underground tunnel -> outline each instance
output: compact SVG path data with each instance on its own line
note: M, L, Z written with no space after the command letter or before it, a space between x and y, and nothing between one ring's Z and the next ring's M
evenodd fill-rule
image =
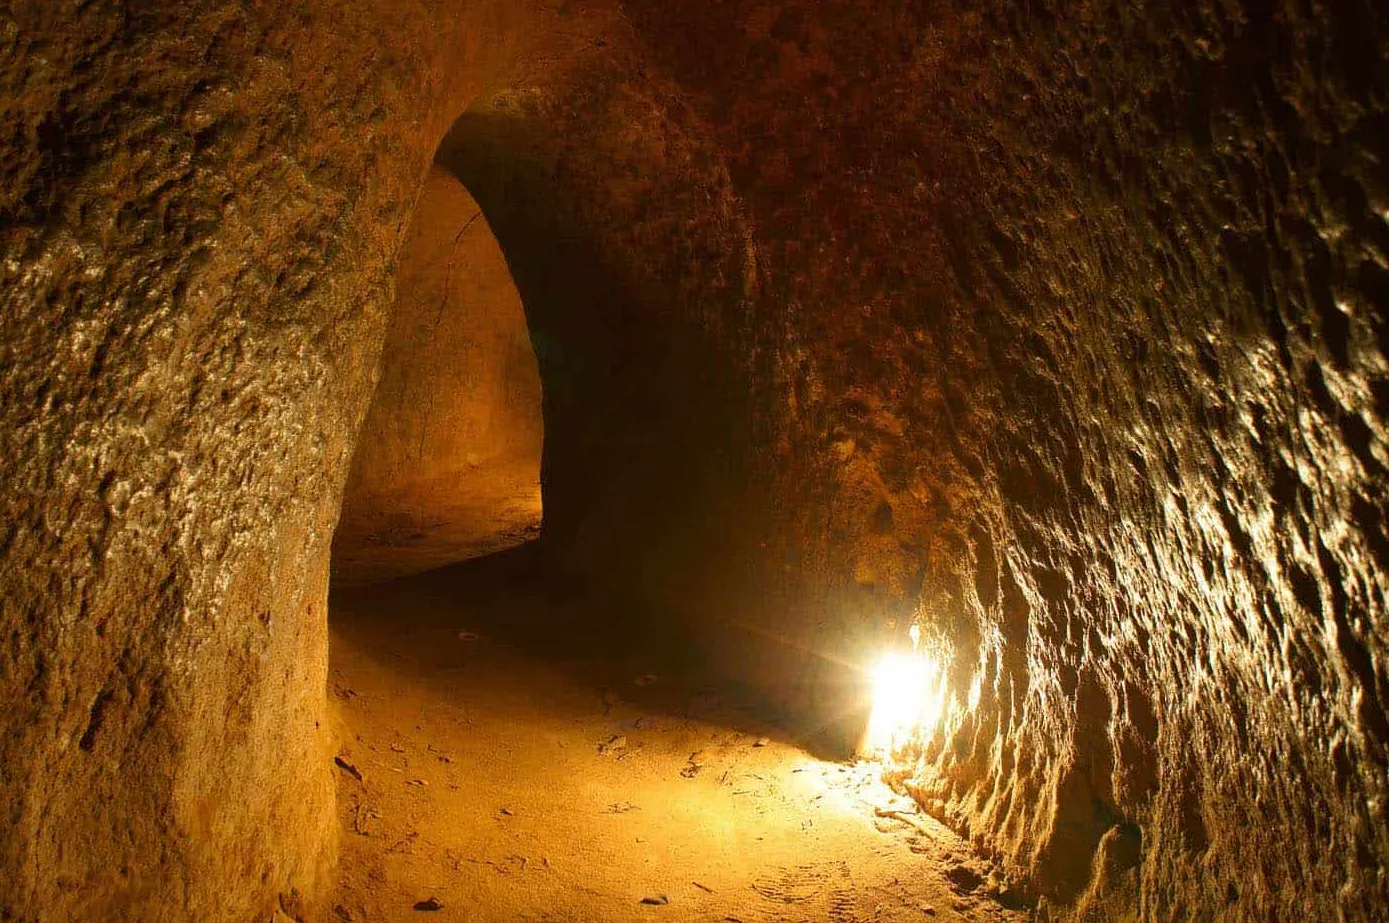
M1389 168L1389 22L1377 3L813 0L509 0L55 3L19 0L0 8L0 501L0 921L863 921L1382 920L1389 914Z

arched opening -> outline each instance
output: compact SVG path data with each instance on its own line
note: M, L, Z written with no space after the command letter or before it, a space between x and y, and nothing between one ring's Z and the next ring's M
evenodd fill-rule
M399 264L396 297L380 362L380 376L359 440L345 492L332 563L335 587L363 585L408 575L511 548L538 537L542 515L540 474L543 431L540 377L522 303L499 246L481 209L458 178L436 163L423 183Z
M446 137L420 196L404 256L378 389L360 439L335 548L330 687L342 707L338 800L342 834L340 914L351 919L402 919L438 908L482 920L520 920L544 904L560 919L625 920L673 903L685 919L721 919L794 902L813 914L872 911L876 886L906 881L921 852L943 853L953 838L918 818L865 825L864 798L886 811L908 811L871 768L824 757L824 727L797 722L770 690L805 658L793 638L750 629L735 606L767 603L769 583L753 595L739 579L740 558L767 544L754 471L767 434L758 432L746 325L756 274L717 179L690 173L689 161L634 170L635 153L580 136L503 96L469 110ZM914 911L950 900L938 880L920 879L903 891ZM851 881L848 869L872 866L871 881Z

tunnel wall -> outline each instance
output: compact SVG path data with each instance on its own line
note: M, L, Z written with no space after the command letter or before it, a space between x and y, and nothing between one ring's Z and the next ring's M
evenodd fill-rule
M538 536L542 520L540 474L543 433L541 384L524 311L506 262L481 208L456 178L435 165L421 188L396 278L396 297L380 362L380 375L350 469L332 556L333 585L343 586L399 576L509 548Z
M624 7L646 61L614 61L615 77L544 89L534 106L514 105L506 156L531 146L559 197L588 196L551 229L606 261L600 275L654 285L644 304L690 304L703 261L674 259L692 201L723 200L738 222L705 238L717 261L747 250L745 297L702 296L703 321L656 330L739 330L716 350L743 349L746 396L700 407L704 416L738 422L740 502L695 514L617 516L585 510L546 538L563 547L589 523L606 523L602 548L640 547L591 562L590 572L628 591L650 578L650 611L739 627L762 648L741 666L771 696L824 715L852 706L859 668L916 619L950 663L953 703L941 734L902 756L895 778L1010 873L1019 899L1042 902L1048 916L1263 919L1338 914L1370 920L1384 907L1385 506L1385 174L1374 150L1385 129L1384 24L1367 4L1339 6L1334 21L1301 9L1215 4L1160 9L1103 3L998 5L742 2L708 10L635 2ZM590 428L592 459L643 458L660 474L682 470L630 442L626 411ZM651 169L670 148L640 148L676 123L701 156ZM670 476L653 493L623 485L614 500L671 498L686 479ZM685 529L697 523L732 553L702 557ZM513 182L505 196L521 225L540 210L518 204ZM691 178L716 163L717 197ZM630 133L652 107L665 112L647 132ZM650 392L688 401L667 380ZM571 329L558 342L594 342Z
M0 918L18 920L265 921L275 908L309 919L332 887L332 755L325 687L327 558L357 427L365 412L392 291L395 258L438 137L483 85L510 82L522 49L556 65L578 17L536 39L545 5L481 2L450 10L409 2L380 9L328 3L17 3L0 9L0 413L0 704ZM442 69L443 48L462 66Z
M784 464L769 466L780 518L764 563L767 582L802 582L802 606L768 622L768 633L823 654L873 647L916 617L953 660L954 713L898 776L927 805L1019 877L1020 890L1062 916L1229 919L1376 918L1386 906L1386 490L1386 299L1385 21L1374 5L1126 4L1105 2L893 5L742 2L716 24L690 8L628 3L630 18L667 60L724 151L767 269L764 295L786 307Z

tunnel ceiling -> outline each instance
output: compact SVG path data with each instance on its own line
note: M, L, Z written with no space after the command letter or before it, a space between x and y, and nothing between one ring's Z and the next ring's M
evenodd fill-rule
M275 905L311 917L331 858L325 614L328 550L386 330L402 244L434 152L485 210L525 303L545 389L547 542L557 559L698 636L745 632L745 672L793 710L832 711L850 675L820 654L867 652L900 637L914 618L949 661L952 698L940 733L903 758L898 780L1061 917L1376 918L1389 903L1385 466L1389 464L1389 180L1379 152L1389 132L1385 13L1366 1L1320 13L1254 4L731 2L725 4L396 3L385 9L191 2L156 6L19 4L3 31L1 478L4 500L0 765L0 918L246 919Z

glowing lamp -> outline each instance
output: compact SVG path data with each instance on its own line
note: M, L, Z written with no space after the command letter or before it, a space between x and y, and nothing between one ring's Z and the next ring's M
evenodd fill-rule
M884 655L872 672L872 707L861 750L867 755L896 749L913 739L926 737L934 730L939 719L944 693L944 678L936 660L918 652L897 651Z

